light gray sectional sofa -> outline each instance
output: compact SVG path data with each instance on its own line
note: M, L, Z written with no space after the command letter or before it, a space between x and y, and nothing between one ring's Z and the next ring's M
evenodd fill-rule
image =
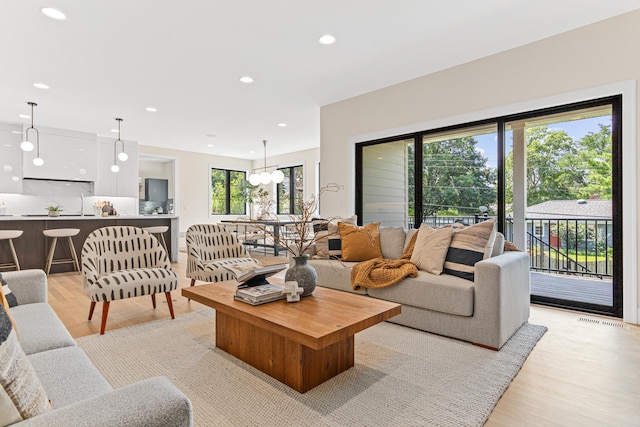
M54 410L11 425L18 426L135 426L156 427L165 426L191 426L193 422L191 401L165 377L156 377L114 390L94 366L84 352L80 349L47 302L47 277L41 269L1 273L20 305L11 308L10 312L16 324L19 342L43 386Z
M513 251L504 252L504 237L498 232L495 242L492 256L475 264L475 277L473 281L447 274L435 275L420 270L416 278L406 278L398 284L383 288L370 288L353 291L351 283L351 269L355 262L344 262L333 259L310 259L309 263L317 270L319 286L357 293L401 304L402 312L388 321L442 335L452 337L498 350L528 318L530 310L530 287L529 258L526 253ZM383 258L399 259L411 235L400 227L380 227L380 239Z

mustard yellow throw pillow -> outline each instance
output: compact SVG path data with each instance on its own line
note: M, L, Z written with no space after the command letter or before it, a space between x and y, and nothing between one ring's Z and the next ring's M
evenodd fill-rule
M374 223L361 227L340 222L338 225L340 237L342 241L342 260L347 261L356 262L363 261L375 258L382 258L380 239L379 223Z

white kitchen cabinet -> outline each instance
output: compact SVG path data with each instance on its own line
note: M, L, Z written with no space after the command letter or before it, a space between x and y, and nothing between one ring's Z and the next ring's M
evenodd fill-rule
M0 193L16 193L18 194L22 192L22 150L19 148L23 138L22 128L21 124L0 123Z
M123 162L118 159L117 163L120 169L116 174L110 170L114 162L114 144L115 138L97 137L98 165L96 169L97 176L94 185L94 195L99 196L138 197L138 165L137 142L133 141L124 140L125 150L129 157L127 161ZM121 146L119 143L117 153L121 152Z
M97 151L96 134L61 129L42 127L37 127L39 132L40 156L45 162L42 166L33 165L33 159L37 157L37 148L30 152L23 152L23 178L83 181L96 181ZM35 132L30 132L30 141L36 144Z

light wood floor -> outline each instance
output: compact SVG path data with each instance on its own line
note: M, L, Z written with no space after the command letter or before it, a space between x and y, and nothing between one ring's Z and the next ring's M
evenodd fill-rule
M546 325L549 329L527 359L521 371L498 403L485 426L640 426L640 327L622 323L616 319L542 307L533 305L529 323ZM89 300L83 293L81 276L76 272L49 275L49 302L75 338L99 332L101 310L98 304L92 321L88 321ZM157 310L153 310L149 296L113 302L110 308L107 331L169 316L167 305L159 294ZM178 290L173 292L173 303L176 316L203 308L199 303L185 301ZM179 273L181 286L189 286L190 280L185 277L186 255L180 252L180 262L173 264L173 269Z

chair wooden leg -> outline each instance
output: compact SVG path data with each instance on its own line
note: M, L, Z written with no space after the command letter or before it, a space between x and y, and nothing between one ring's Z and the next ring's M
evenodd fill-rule
M48 255L45 267L45 273L48 275L50 273L50 269L51 267L54 254L57 242L57 237L54 237L52 240L51 246L50 246Z
M156 301L155 294L152 294L151 297L152 301L153 309L156 309Z
M106 302L103 302L102 314L102 318L100 334L103 335L105 331L109 308L110 302L108 301L104 301Z
M20 266L17 255L15 249L12 239L9 239L8 241L14 262L16 270L20 271Z
M81 274L81 270L75 247L73 243L72 237L68 237L69 246L71 254L71 259L72 259L75 270L80 274Z
M96 302L92 301L90 306L90 310L88 318L89 322L91 320L93 315L96 304Z
M171 294L170 292L165 292L165 293L167 304L169 308L171 316L172 319L176 319L175 318L172 301Z

